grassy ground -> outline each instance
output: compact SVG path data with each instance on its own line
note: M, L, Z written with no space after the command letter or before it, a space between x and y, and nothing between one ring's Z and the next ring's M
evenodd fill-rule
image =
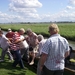
M28 70L21 69L18 65L16 69L12 68L12 62L10 62L9 63L8 58L6 54L5 61L4 62L0 62L0 75L36 75L36 68L35 70L34 66L32 66L26 65L28 64L24 62L24 64L27 69ZM67 70L65 70L64 75L74 75L75 73ZM0 51L1 53L1 49Z
M28 70L22 69L18 66L17 67L15 70L12 66L12 62L9 62L7 55L6 54L5 61L4 62L0 62L0 75L36 75L36 69L33 68L33 66L30 66L24 62L24 64L27 69ZM1 53L1 48L0 50L0 55Z

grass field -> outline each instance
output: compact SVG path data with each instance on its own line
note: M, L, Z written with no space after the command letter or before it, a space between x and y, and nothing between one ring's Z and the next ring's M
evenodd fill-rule
M7 55L6 54L5 61L4 62L0 62L0 75L36 75L36 69L32 66L27 65L24 61L24 64L27 69L28 70L22 69L18 66L16 67L18 68L13 68L12 66L12 62L9 62ZM0 56L1 54L1 48L0 50Z
M48 23L42 23L40 24L0 24L0 27L5 30L8 30L6 29L10 28L15 31L21 29L19 28L24 28L26 31L29 27L30 28L35 32L38 34L41 34L45 36L45 37L49 37L48 28L50 24ZM75 41L75 23L57 23L57 25L58 25L60 30L60 34L69 40L71 40Z

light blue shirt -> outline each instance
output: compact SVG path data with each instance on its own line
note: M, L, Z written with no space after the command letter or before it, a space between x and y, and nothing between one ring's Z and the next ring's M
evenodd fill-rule
M69 44L67 40L63 37L58 34L55 34L53 35L47 40L42 49L42 52L46 54L48 54L47 60L45 61L44 65L50 70L60 70L64 69L64 62L65 56L64 56L66 52L70 50L69 48Z

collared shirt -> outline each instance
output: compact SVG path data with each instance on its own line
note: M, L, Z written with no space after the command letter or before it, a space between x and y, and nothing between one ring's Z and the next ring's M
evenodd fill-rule
M39 46L38 50L40 55L41 55L42 49L43 46L47 39L44 39L39 42Z
M50 70L60 70L64 69L64 62L65 56L64 56L66 52L70 50L69 48L69 44L67 40L63 37L58 34L55 34L53 35L47 40L42 49L42 52L46 54L48 54L47 60L45 61L44 65Z

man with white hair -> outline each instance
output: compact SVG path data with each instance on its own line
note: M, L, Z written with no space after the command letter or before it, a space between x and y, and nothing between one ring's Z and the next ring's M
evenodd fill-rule
M47 75L45 74L50 75L63 75L64 69L64 64L65 66L64 62L65 63L64 59L68 56L70 52L68 51L70 51L69 47L69 43L68 42L64 37L60 36L59 32L59 28L58 28L57 24L51 24L49 27L49 31L47 32L49 32L51 36L50 35L49 39L47 39L46 43L43 45L41 58L40 61L40 70L42 71L41 74L42 75Z

